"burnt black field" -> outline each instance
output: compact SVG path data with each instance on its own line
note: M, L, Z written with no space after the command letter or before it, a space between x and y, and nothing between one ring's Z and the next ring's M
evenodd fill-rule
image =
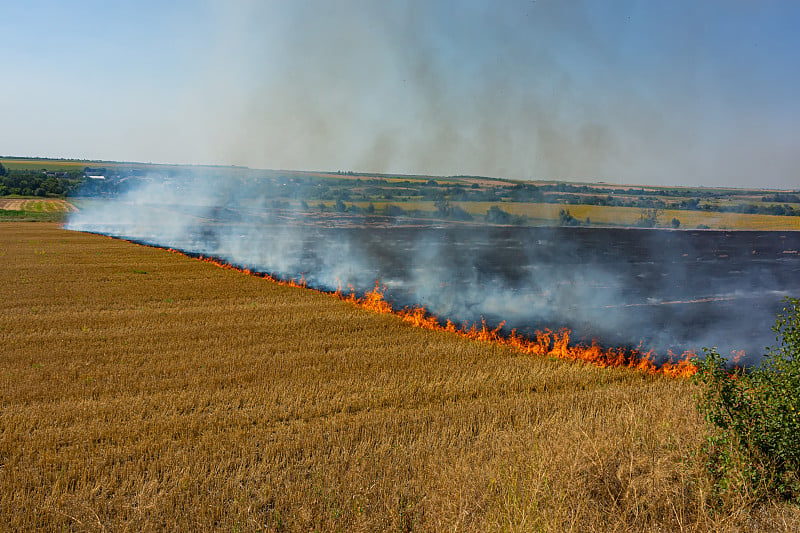
M349 280L359 292L370 288L377 278L387 287L387 298L398 306L424 305L429 311L457 322L485 320L492 325L502 322L528 335L541 328L572 328L574 340L597 340L606 345L642 346L662 354L715 346L724 354L743 349L751 362L776 340L770 329L784 297L800 295L800 236L797 232L637 230L633 229L469 227L465 228L366 228L313 229L305 233L297 267L312 284L326 285L314 275L319 267L318 242L346 242L351 256L359 257L363 271L350 273Z
M504 322L504 330L530 335L542 328L571 328L572 340L655 350L660 356L713 346L729 357L734 350L745 350L747 364L755 364L775 338L770 328L785 296L800 296L800 232L621 229L574 227L496 227L481 225L432 225L372 219L331 225L295 217L244 222L241 218L214 216L176 224L71 222L70 228L96 232L223 259L233 264L286 279L304 279L311 287L362 294L372 289L377 281L385 288L385 297L396 307L423 306L442 320L472 323L484 320L492 327Z

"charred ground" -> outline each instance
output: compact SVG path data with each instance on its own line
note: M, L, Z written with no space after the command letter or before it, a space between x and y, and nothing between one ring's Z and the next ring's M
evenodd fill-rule
M501 227L440 223L433 226L412 223L390 226L382 220L327 226L309 218L263 222L254 227L251 219L231 210L213 210L236 216L196 219L179 234L166 236L137 225L87 225L88 229L193 253L215 256L247 269L304 281L322 290L353 290L360 294L370 291L377 280L386 287L385 297L396 307L422 306L432 313L457 323L486 321L531 337L540 328L570 328L574 340L655 350L660 355L717 346L726 355L743 350L752 364L774 340L769 330L783 297L800 293L800 232L638 230L613 228L538 227Z

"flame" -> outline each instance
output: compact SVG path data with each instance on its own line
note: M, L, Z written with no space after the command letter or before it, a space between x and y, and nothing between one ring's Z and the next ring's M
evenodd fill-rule
M411 326L450 333L475 341L494 343L510 347L523 354L542 357L543 356L583 362L605 368L622 367L651 374L657 374L672 378L688 378L696 373L697 368L692 361L696 354L690 350L678 356L669 351L668 360L659 364L655 362L656 355L652 350L645 352L639 349L617 348L604 348L596 340L589 344L570 344L570 330L564 329L557 331L547 329L535 332L535 338L522 337L513 329L508 336L501 333L504 322L492 330L482 318L481 325L464 323L460 327L448 320L442 325L438 317L430 313L423 307L395 309L384 298L385 289L376 281L375 287L362 297L357 296L353 285L348 285L347 295L343 292L340 284L336 291L325 291L308 287L303 275L298 279L281 279L269 274L255 273L246 268L237 266L216 258L201 255L197 256L172 248L166 248L167 251L216 265L221 268L258 276L277 284L323 293L376 313L396 315ZM144 244L144 246L160 247Z
M477 324L457 326L448 319L443 327L437 317L429 313L422 307L395 310L383 297L384 291L376 281L375 288L362 298L357 298L351 295L343 299L375 312L396 314L412 326L452 333L477 341L492 342L511 347L518 351L528 355L556 357L562 359L581 361L602 367L626 367L631 369L675 378L692 376L696 371L696 367L691 360L696 354L692 351L688 351L678 358L670 352L668 360L658 365L654 361L656 355L652 350L644 353L642 351L622 348L604 348L595 341L588 345L578 344L570 345L570 331L566 329L555 331L548 329L536 332L536 339L531 339L521 336L514 329L507 337L500 333L505 323L501 323L496 328L490 329L483 318L479 328Z

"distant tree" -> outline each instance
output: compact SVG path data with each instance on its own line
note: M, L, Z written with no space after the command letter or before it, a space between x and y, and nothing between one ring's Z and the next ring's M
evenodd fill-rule
M7 170L1 162L0 164L0 176L6 176L7 174Z
M763 202L779 202L800 203L800 195L796 194L783 193L773 194L774 195L763 196L762 199Z
M449 217L455 220L468 221L473 219L473 216L468 212L459 206L457 205L451 208Z
M490 207L486 214L486 218L487 222L497 224L511 224L512 220L512 216L508 213L504 211L500 208L495 205Z
M393 204L387 204L384 209L386 215L392 217L396 217L403 216L406 214L405 210L400 207Z
M681 209L692 210L697 210L699 205L700 200L697 198L691 198L686 200L681 201L678 205Z
M642 209L639 220L637 221L637 225L641 227L653 228L657 226L659 221L661 210L657 208L645 208L647 209Z
M48 177L41 185L46 193L55 194L61 194L64 192L58 180L54 177Z
M374 214L375 212L375 207L373 203L371 202L370 202L367 207L366 212L369 214Z
M513 201L524 202L539 202L543 200L544 196L540 188L530 184L518 184L509 189L509 196Z
M680 223L679 219L675 218L674 217L671 221L671 227L672 225L673 229L677 229L680 228Z
M344 203L341 199L337 199L335 204L334 209L337 212L344 212L346 211L346 207Z
M514 215L511 222L513 225L522 226L527 224L529 220L528 216L526 215Z
M452 214L452 207L450 203L447 199L440 199L435 202L434 205L439 216L447 218Z
M568 209L561 208L559 212L559 224L563 226L574 226L579 224L579 221L572 215Z

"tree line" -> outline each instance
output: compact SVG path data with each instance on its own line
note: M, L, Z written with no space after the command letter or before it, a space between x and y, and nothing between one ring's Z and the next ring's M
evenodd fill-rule
M456 205L461 202L505 203L509 202L630 207L649 210L670 209L789 216L800 216L800 194L793 191L762 195L761 202L729 200L740 191L693 189L651 189L639 188L613 189L565 183L459 183L444 179L411 180L361 179L360 174L347 172L345 178L310 177L289 173L272 177L251 174L244 178L239 174L227 176L245 196L259 195L263 197L312 202L343 202L395 202L432 201L442 217L467 220L468 214ZM160 169L158 176L150 175L144 169L123 167L90 167L62 171L9 169L0 164L0 196L13 195L48 197L76 195L113 197L137 186L142 180L163 179L191 186L195 180L203 180L210 171L217 178L221 169L199 171L193 167ZM493 212L490 217L505 220L502 215ZM104 179L91 179L96 174ZM567 218L568 225L576 223Z
M14 195L48 197L58 197L66 195L78 188L83 181L83 173L79 170L74 170L59 172L52 172L41 170L15 169L9 169L0 163L0 196Z

